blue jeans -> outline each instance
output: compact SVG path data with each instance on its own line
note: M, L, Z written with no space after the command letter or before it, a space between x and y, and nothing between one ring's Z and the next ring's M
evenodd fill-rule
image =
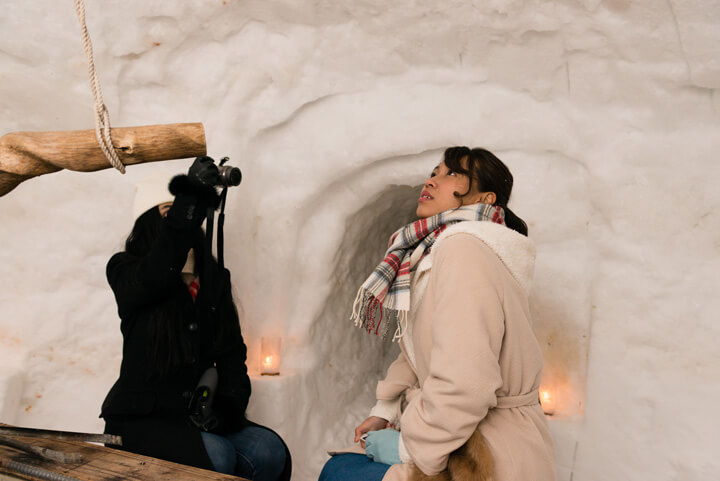
M205 432L201 432L202 439L207 453L216 471L221 473L239 476L255 481L276 481L282 472L286 461L285 447L280 438L271 431L256 426L248 426L237 432L222 436Z
M319 481L381 481L386 472L390 467L390 465L375 462L371 460L366 456L361 454L340 454L332 457L325 465L319 477Z

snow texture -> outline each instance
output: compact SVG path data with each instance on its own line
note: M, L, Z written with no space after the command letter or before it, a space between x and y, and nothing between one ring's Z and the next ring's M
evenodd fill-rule
M373 404L374 385L398 350L354 328L348 319L355 290L379 259L389 233L412 217L420 185L449 145L487 146L509 165L516 178L511 208L527 221L539 251L531 304L546 361L543 384L555 394L555 414L549 423L556 443L560 480L703 481L720 477L718 450L720 379L719 323L720 251L720 3L712 0L400 0L186 1L86 0L88 22L105 99L114 126L200 121L205 124L210 156L227 156L243 170L243 184L230 192L226 230L227 254L253 371L258 371L260 337L274 335L284 339L280 377L254 376L250 418L279 430L294 453L294 481L316 480L329 448L350 444L354 428ZM0 347L0 413L3 422L57 429L102 431L99 406L117 375L121 356L121 338L114 300L104 278L104 266L131 228L136 186L152 175L169 177L188 168L189 160L130 167L124 177L112 169L88 175L65 171L27 181L0 200ZM93 128L92 100L73 2L0 0L0 133Z

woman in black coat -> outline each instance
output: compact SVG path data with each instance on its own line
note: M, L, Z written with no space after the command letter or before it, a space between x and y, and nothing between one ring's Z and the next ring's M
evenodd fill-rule
M213 258L208 269L203 264L204 237L201 227L207 207L217 207L218 197L214 188L196 180L197 169L207 169L215 165L196 161L187 176L174 179L170 186L175 196L174 202L153 207L138 218L122 252L115 254L107 264L107 278L116 298L124 342L120 375L103 403L101 415L106 421L105 432L122 436L122 449L141 454L260 481L288 480L290 476L290 456L282 439L271 430L248 421L245 416L251 390L246 364L246 348L241 335L237 312L232 299L229 270L220 268ZM190 416L189 405L201 377L212 365L217 369L218 382L210 416ZM187 268L193 253L196 260L194 267Z

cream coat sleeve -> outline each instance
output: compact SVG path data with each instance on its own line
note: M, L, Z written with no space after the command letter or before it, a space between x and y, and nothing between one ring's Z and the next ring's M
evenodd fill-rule
M498 269L503 267L498 258L481 240L466 234L458 234L447 238L435 253L430 282L434 286L433 315L431 322L432 344L428 376L423 383L420 394L410 402L401 418L403 444L413 462L426 474L434 475L446 468L449 454L464 444L490 409L496 405L496 391L503 385L498 361L504 332L504 318Z
M376 393L376 398L380 401L397 401L404 391L417 385L418 381L417 377L410 365L405 354L401 351L396 360L390 365L386 376L383 380L378 382Z

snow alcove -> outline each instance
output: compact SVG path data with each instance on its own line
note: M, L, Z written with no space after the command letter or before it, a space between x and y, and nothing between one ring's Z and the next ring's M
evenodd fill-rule
M276 172L285 179L295 178L297 185L286 181L286 195L307 196L305 200L266 204L279 222L257 222L258 246L260 235L285 244L270 256L257 257L255 261L280 256L271 265L255 266L269 277L275 272L294 271L295 280L276 276L261 290L274 300L265 302L256 297L244 304L247 333L259 337L271 334L284 335L285 345L282 370L278 378L254 377L255 396L249 410L250 417L275 421L289 438L304 440L297 449L308 464L307 479L327 457L323 450L351 444L353 428L366 416L374 401L375 384L398 353L398 346L356 328L348 318L357 289L381 258L391 232L414 219L421 186L431 169L441 160L443 148L430 148L419 153L395 154L379 153L369 159L329 158L329 168ZM586 169L560 153L532 153L501 149L495 151L513 170L517 187L510 204L526 221L542 255L536 271L536 280L557 287L534 290L531 300L536 330L546 358L546 382L543 387L551 415L561 423L582 418L585 394L590 315L587 306L592 252L585 227L576 222L577 216L589 216L590 205L581 199L588 182ZM287 126L287 132L262 141L272 152L257 154L275 156L296 126ZM542 226L536 220L545 205L558 205L557 216L552 226ZM251 318L277 318L278 325L270 327L271 321L255 327ZM558 432L573 444L573 432L559 424ZM254 261L239 250L238 265ZM565 197L578 199L572 206L561 202ZM274 210L279 205L290 206L290 213ZM279 226L287 227L292 235L283 234ZM268 169L272 162L259 162ZM307 467L297 466L299 474Z
M349 319L352 305L357 289L377 263L385 248L390 234L396 230L397 219L411 220L414 214L419 188L392 185L385 188L365 204L345 214L343 235L336 242L336 249L327 258L328 279L322 292L316 294L321 305L308 326L308 345L295 349L290 347L285 353L289 360L283 364L291 372L289 380L283 372L277 379L255 378L255 398L249 409L249 416L272 419L279 414L286 419L286 427L311 448L306 454L316 465L326 458L325 449L351 445L352 430L367 414L374 401L375 384L386 368L399 352L397 345L370 335L355 327ZM266 391L273 397L277 395L283 402L272 405L273 412L268 412L269 404L259 394ZM313 362L308 372L296 372L292 366L307 364L311 358ZM299 405L298 399L308 400ZM325 426L319 430L312 426Z

